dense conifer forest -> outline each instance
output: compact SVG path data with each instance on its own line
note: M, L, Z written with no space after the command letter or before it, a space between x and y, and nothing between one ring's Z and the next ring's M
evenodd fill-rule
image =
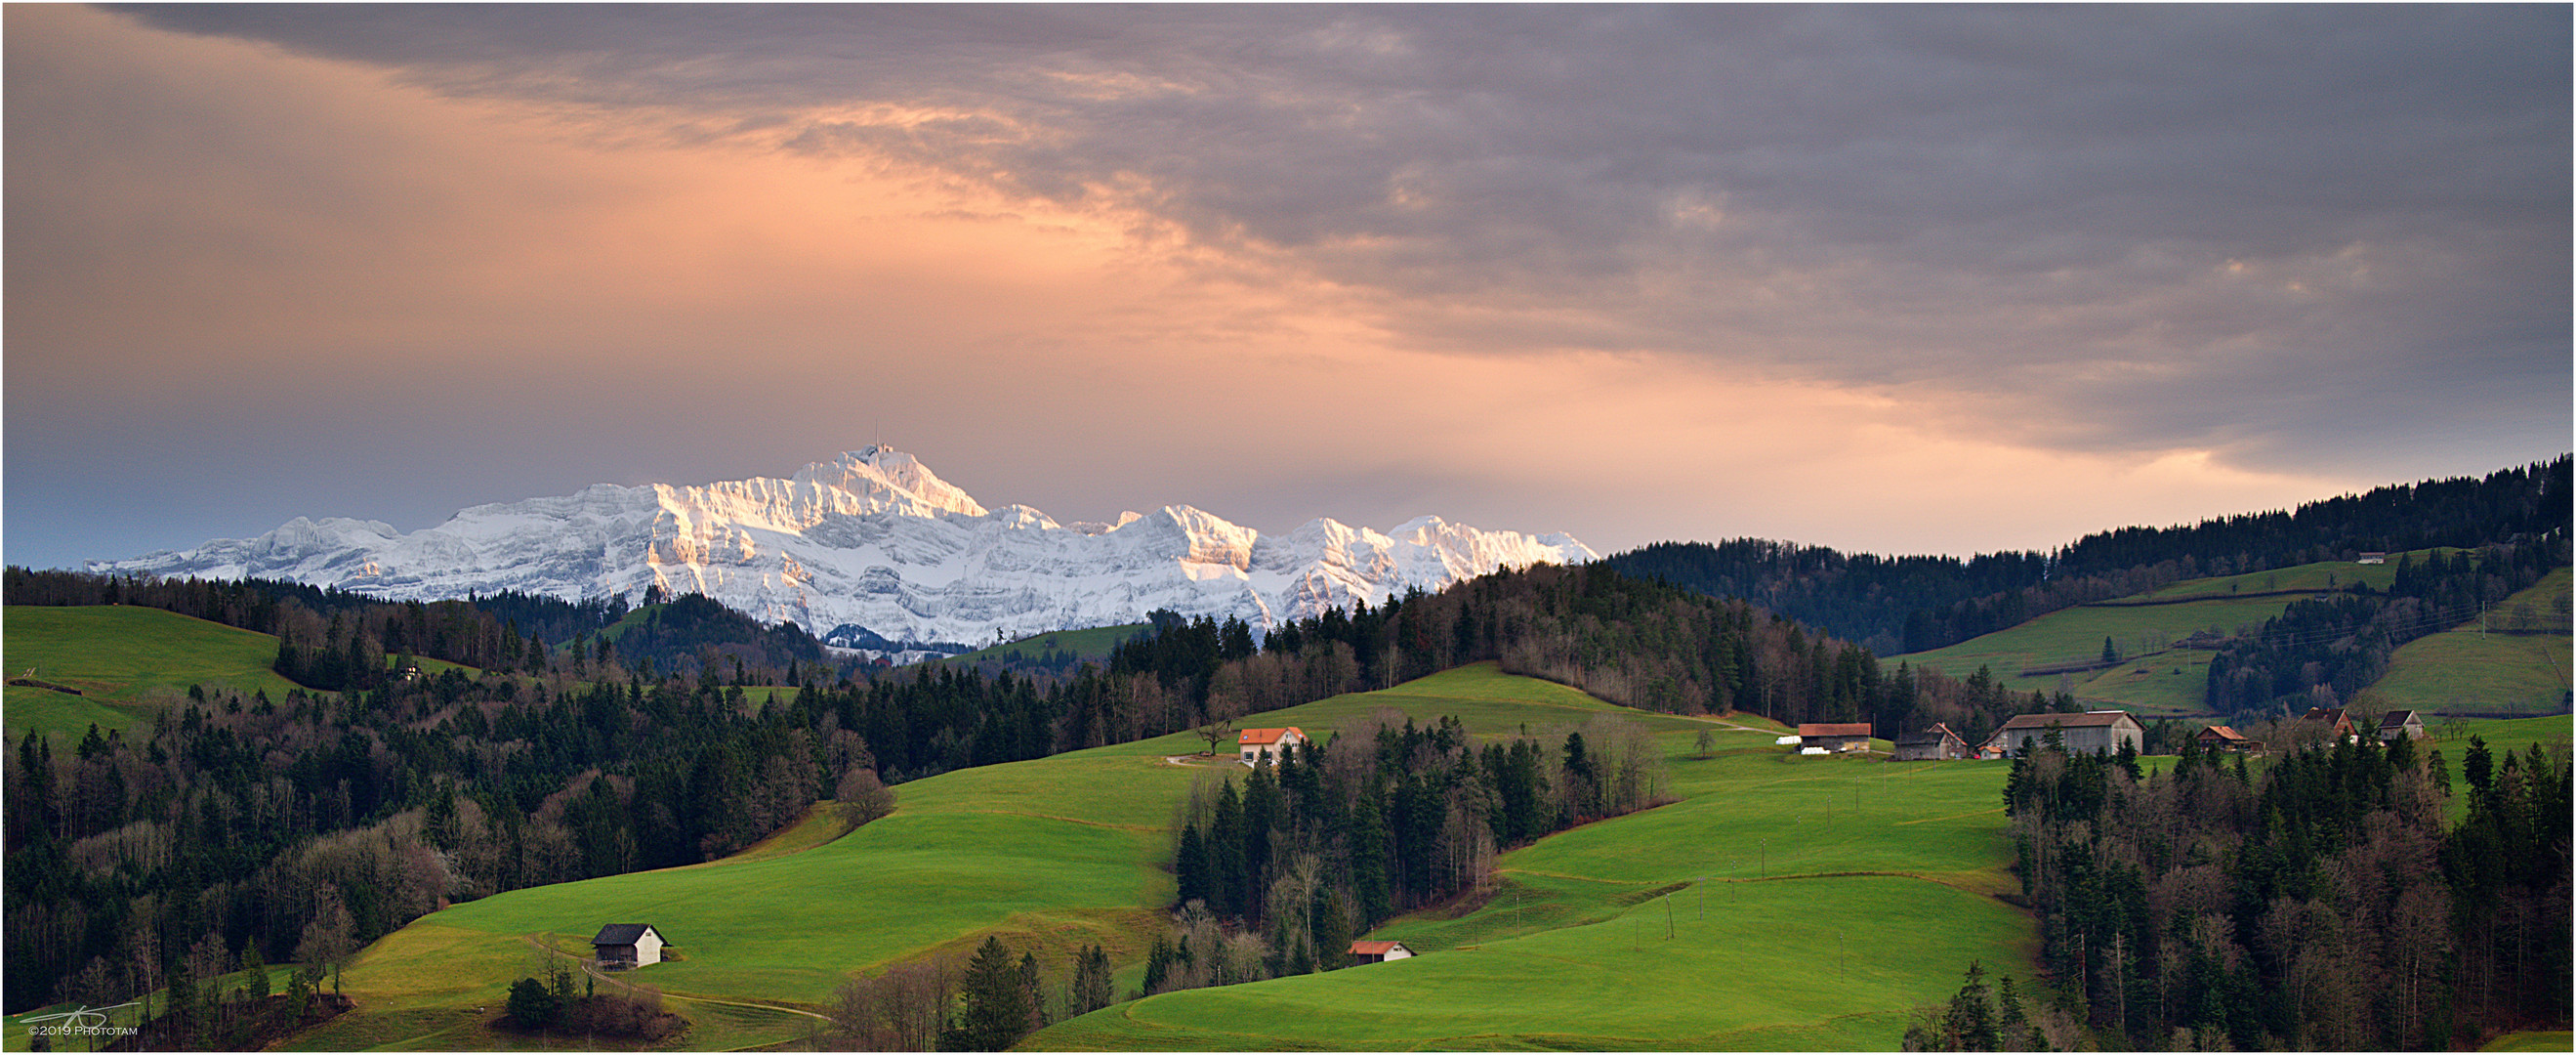
M1389 709L1323 743L1286 751L1278 764L1248 770L1238 796L1233 775L1199 787L1175 834L1176 920L1173 934L1156 940L1142 988L1147 994L1346 967L1350 940L1399 913L1452 900L1485 887L1496 855L1571 826L1664 803L1662 754L1636 725L1608 714L1557 735L1528 734L1478 743L1452 718L1423 727Z
M2187 747L2167 772L2145 774L2133 759L2069 753L2046 743L2015 757L2005 792L2025 899L2041 919L2046 980L2007 1000L1975 973L1947 1009L1929 1009L1905 1040L1916 1050L2042 1050L2068 1042L2068 1020L2097 1029L2103 1047L2137 1050L2426 1050L2477 1042L2485 1029L2565 1028L2570 988L2570 765L2538 747L2501 757L2473 737L2455 762L2411 739L2334 741L2322 725L2257 766ZM2453 795L2467 796L2465 817L2455 825L2445 819Z

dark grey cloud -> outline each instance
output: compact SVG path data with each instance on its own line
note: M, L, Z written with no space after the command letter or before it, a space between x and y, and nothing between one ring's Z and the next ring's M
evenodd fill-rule
M2474 466L2551 453L2566 443L2570 377L2570 10L2563 5L2062 7L1194 6L183 6L128 9L150 24L378 65L444 93L532 100L751 149L897 155L1030 196L1144 209L1212 245L1256 245L1375 299L1394 332L1427 347L1509 354L1574 345L1700 356L1847 384L1940 385L2029 441L2106 451L2210 444L2253 466ZM878 104L947 111L931 120L889 122Z

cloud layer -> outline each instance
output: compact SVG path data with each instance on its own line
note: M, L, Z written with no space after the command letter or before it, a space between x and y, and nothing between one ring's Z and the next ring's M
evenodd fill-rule
M983 496L1079 518L1181 500L1274 529L1317 514L1388 523L1425 511L1492 526L1574 530L1605 550L1665 538L1771 533L1844 546L1958 551L2049 544L2093 528L2221 513L2421 475L2481 471L2565 449L2570 425L2569 11L2562 7L667 7L193 7L8 11L9 505L18 513L177 427L242 456L312 430L351 432L340 475L392 463L431 481L402 495L312 484L335 463L308 453L203 493L248 532L301 512L411 519L620 474L700 479L777 472L882 435ZM115 440L61 435L73 413L133 424ZM256 428L203 406L211 391L256 408ZM456 436L459 408L494 419Z

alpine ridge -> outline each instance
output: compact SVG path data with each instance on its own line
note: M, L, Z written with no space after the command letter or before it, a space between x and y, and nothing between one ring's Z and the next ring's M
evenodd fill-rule
M1155 608L1218 619L1237 616L1258 629L1416 588L1430 591L1500 568L1590 561L1598 555L1569 535L1484 531L1425 515L1381 533L1320 517L1284 534L1267 535L1184 504L1122 515L1113 523L1060 524L1027 505L987 508L908 454L878 445L807 466L792 476L692 485L595 485L569 495L466 508L439 525L405 534L377 521L297 518L256 538L211 540L191 549L86 563L89 571L216 579L255 577L289 580L394 600L431 600L510 590L571 600L642 593L655 584L672 593L698 593L769 622L793 621L831 644L883 652L930 643L980 643L1049 631L1138 622Z

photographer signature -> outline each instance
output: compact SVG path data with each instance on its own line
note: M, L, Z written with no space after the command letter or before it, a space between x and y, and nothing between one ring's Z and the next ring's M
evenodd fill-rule
M94 1028L107 1026L108 1012L128 1007L138 1006L140 1002L129 1002L95 1009L84 1005L74 1010L43 1015L30 1015L21 1019L22 1024L32 1025L63 1020L65 1025L76 1028Z

